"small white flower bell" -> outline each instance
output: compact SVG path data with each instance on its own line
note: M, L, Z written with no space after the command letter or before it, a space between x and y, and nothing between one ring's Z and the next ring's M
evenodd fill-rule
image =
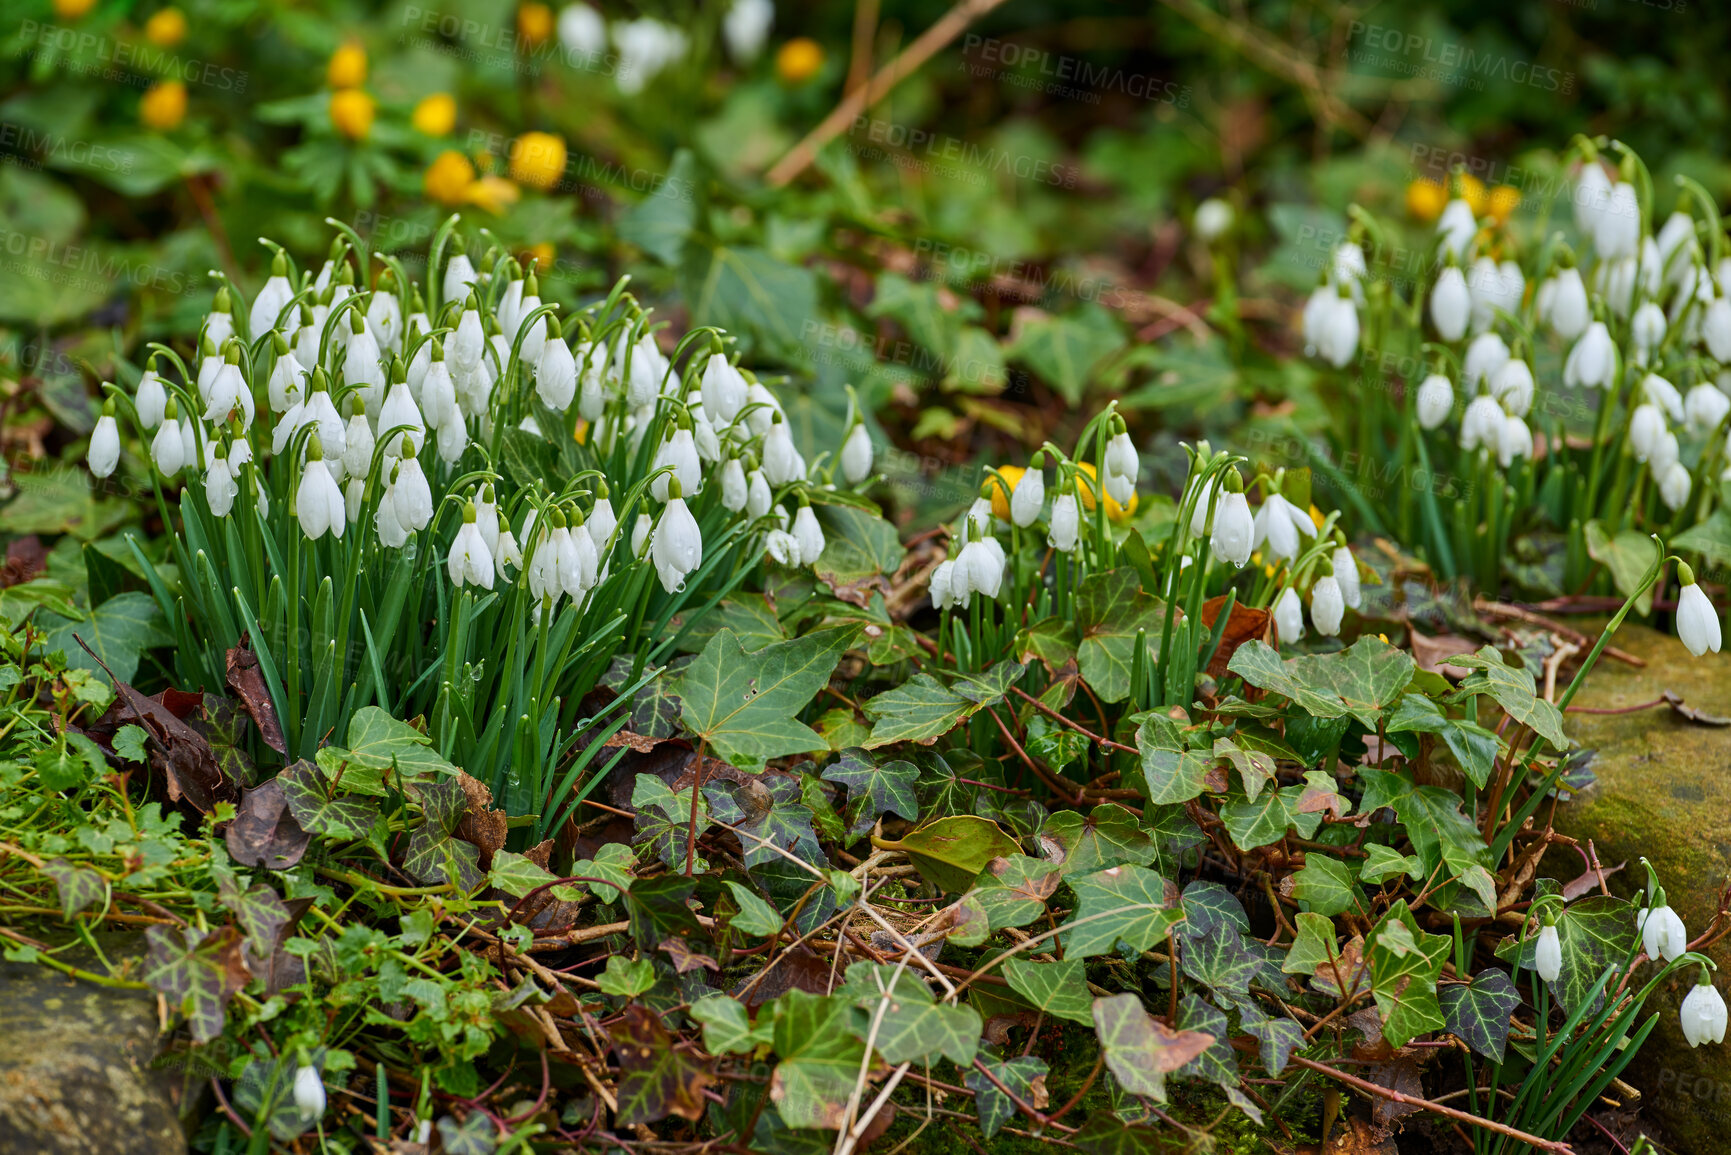
M1590 303L1579 269L1571 267L1559 271L1554 282L1556 286L1548 317L1549 324L1555 334L1565 341L1574 341L1591 321Z
M344 495L325 463L320 439L316 434L308 439L306 460L295 501L295 512L303 533L311 540L317 540L328 531L340 539L347 521Z
M661 444L654 459L652 468L658 470L671 467L672 472L659 474L651 483L651 491L657 501L666 502L670 481L677 479L680 491L695 494L700 491L702 482L702 464L690 429L678 428Z
M164 420L152 441L151 452L152 458L159 471L168 476L176 475L188 460L183 435L183 429L177 415L177 401L171 397L166 403Z
M287 263L283 253L279 252L273 257L270 275L253 302L249 314L249 333L255 341L276 326L278 316L293 298L294 292L287 277Z
M204 482L204 489L207 501L213 515L222 518L229 516L235 499L239 491L236 475L229 462L221 454L220 447L211 441L207 446L207 465Z
M790 567L798 567L803 559L798 540L788 531L773 528L765 535L765 553L779 565Z
M1490 385L1492 394L1514 416L1524 416L1530 410L1535 390L1533 373L1526 361L1521 359L1510 359L1493 375Z
M1641 222L1637 194L1633 185L1623 180L1612 188L1607 207L1599 217L1594 237L1595 249L1604 260L1635 257L1638 252L1641 235Z
M734 0L722 21L722 31L730 56L739 63L748 64L758 56L768 35L774 19L774 0Z
M1654 302L1646 301L1637 309L1631 321L1631 338L1635 348L1635 364L1646 365L1663 340L1667 331L1667 321L1664 311Z
M723 507L733 512L739 512L745 508L748 496L748 488L742 464L737 458L733 458L724 463L721 473L721 499Z
M1060 552L1068 554L1074 551L1078 543L1079 529L1079 512L1077 498L1073 492L1064 492L1054 499L1052 511L1048 524L1048 545Z
M1572 349L1565 361L1563 379L1566 386L1609 388L1616 379L1616 347L1604 322L1593 322Z
M1232 226L1234 215L1232 206L1223 199L1212 197L1205 200L1197 207L1193 219L1193 228L1196 234L1204 243L1212 244L1225 234Z
M491 552L479 529L476 509L472 503L465 506L464 520L454 539L447 558L447 568L450 579L455 586L477 585L488 590L492 588L495 575L495 563Z
M433 506L430 486L418 459L405 449L397 476L393 506L398 520L406 530L418 531L424 529L431 521Z
M1044 462L1043 452L1036 452L1030 466L1017 480L1010 498L1011 521L1019 528L1027 528L1037 520L1043 508L1045 499L1045 487L1043 470Z
M536 391L543 404L557 412L564 412L572 402L577 390L577 365L571 349L563 339L545 339L536 364Z
M1460 268L1450 265L1442 270L1432 291L1430 306L1430 316L1439 335L1447 342L1457 341L1465 334L1471 313L1471 296Z
M1664 417L1659 408L1650 401L1637 406L1631 415L1628 438L1629 445L1637 461L1645 463L1650 459L1666 431Z
M1311 593L1311 613L1313 622L1321 635L1330 637L1338 635L1345 609L1344 598L1337 579L1331 575L1326 575L1316 580Z
M746 403L747 385L739 372L720 351L712 353L705 365L700 387L705 409L719 426L730 426Z
M303 1121L312 1121L322 1117L326 1109L326 1094L318 1071L313 1067L304 1063L296 1071L292 1088L293 1100Z
M1561 973L1562 955L1559 933L1555 925L1547 924L1540 929L1535 945L1534 969L1541 979L1547 982L1555 982Z
M1453 388L1447 377L1441 374L1431 374L1420 385L1416 401L1417 417L1421 428L1428 430L1436 429L1446 420L1452 411L1454 400Z
M1534 440L1529 426L1520 416L1509 414L1502 418L1496 440L1496 446L1500 467L1508 469L1517 458L1531 458L1534 450Z
M1685 563L1679 563L1680 587L1675 614L1678 637L1693 656L1700 657L1709 651L1719 652L1721 644L1721 625L1711 601L1696 582L1692 569Z
M1133 495L1140 472L1139 456L1132 440L1120 421L1115 420L1119 427L1107 444L1102 468L1103 484L1107 494L1121 506L1127 507Z
M162 423L168 397L167 392L155 368L154 356L148 364L141 378L135 395L134 402L140 424L147 430L154 430Z
M815 563L823 554L826 544L825 535L810 506L802 504L794 518L792 534L798 544L800 556L803 563Z
M1277 642L1292 643L1302 638L1304 633L1302 605L1296 590L1289 586L1282 591L1273 608L1273 616L1277 632Z
M1711 355L1720 362L1731 361L1731 299L1717 297L1707 307L1701 319L1700 334Z
M1339 586L1346 606L1355 610L1360 608L1362 603L1362 591L1357 562L1348 546L1340 543L1332 554L1331 561L1335 578Z
M1464 386L1469 390L1475 390L1488 382L1511 359L1512 353L1503 338L1493 331L1477 335L1469 344L1463 360L1463 372Z
M790 431L785 421L776 421L766 433L763 448L763 475L772 486L780 486L805 479L806 467L802 456L794 446Z
M671 497L655 527L650 546L651 558L663 587L670 594L680 591L686 577L700 566L702 561L702 537L698 526L680 493L676 480L670 487Z
M752 469L747 478L747 496L745 506L748 517L755 520L766 516L770 510L773 498L768 481L761 469Z
M1463 260L1477 234L1478 226L1476 218L1469 204L1464 200L1457 198L1447 204L1438 219L1437 232L1441 240L1440 245L1441 253L1452 257L1457 261Z
M105 402L101 416L97 420L90 439L88 461L92 474L99 478L107 478L114 472L119 460L121 448L118 426L114 413L114 404L112 400Z
M1680 1011L1680 1026L1685 1039L1693 1049L1706 1042L1723 1043L1727 1026L1728 1013L1725 1001L1712 983L1707 970L1703 966L1699 981L1684 998Z
M463 300L469 293L472 286L478 283L479 278L472 263L466 254L460 249L451 256L447 263L442 285L442 300L446 302Z
M861 422L855 422L844 441L840 456L843 475L849 484L858 485L871 474L873 459L873 448L870 436Z
M1640 926L1644 952L1653 960L1663 959L1667 962L1673 961L1688 949L1687 931L1681 919L1663 900L1663 891L1656 896L1658 905L1646 911Z
M1245 494L1241 491L1222 493L1216 506L1210 549L1216 560L1239 568L1247 564L1253 549L1255 529Z

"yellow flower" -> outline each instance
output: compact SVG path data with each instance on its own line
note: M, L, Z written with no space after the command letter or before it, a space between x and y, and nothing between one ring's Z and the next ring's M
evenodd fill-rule
M549 189L557 182L564 169L566 161L566 145L558 135L542 132L528 132L513 141L510 153L510 173L513 179L525 185L541 189Z
M1108 519L1117 522L1124 522L1134 513L1139 503L1139 495L1132 491L1131 499L1127 507L1120 505L1108 492L1105 496L1106 500L1105 508ZM1095 507L1094 489L1090 483L1078 478L1076 482L1076 490L1086 511L1093 511ZM1085 472L1090 479L1096 478L1096 473L1093 464L1088 462L1082 462L1077 465L1079 472Z
M1003 484L993 475L987 474L987 484L991 486L991 500L993 513L997 518L1007 521L1011 519L1011 511L1009 497L1019 485L1020 479L1026 472L1025 468L1011 465L998 466L997 471L1008 484L1009 492L1005 492Z
M141 121L146 127L160 131L169 131L179 126L184 118L187 108L187 91L184 83L178 80L165 80L152 85L144 94L141 100L139 113Z
M187 31L187 19L180 9L170 6L155 12L147 21L144 30L145 37L153 44L162 47L171 47L179 43L184 38Z
M781 81L790 85L798 85L808 80L820 70L824 62L823 48L811 38L799 37L788 41L781 46L776 55L776 72Z
M1485 210L1486 200L1486 190L1482 181L1470 174L1460 173L1457 177L1457 195L1466 202L1476 216L1482 216Z
M344 42L332 55L327 66L327 82L332 89L356 88L366 80L368 60L364 49L355 39Z
M423 179L423 189L428 198L440 204L451 207L467 203L469 186L476 180L474 168L463 154L455 150L445 150L428 166Z
M59 19L67 21L75 21L86 15L95 5L95 0L54 0L53 4L54 12Z
M543 273L552 268L556 257L556 251L554 245L548 242L542 242L525 248L519 255L520 262L527 269L531 264Z
M1519 190L1513 186L1501 185L1492 189L1488 195L1486 205L1486 214L1499 224L1504 223L1513 213L1520 203L1521 196Z
M579 418L574 427L574 440L579 444L586 444L589 428L589 424L586 420Z
M337 90L331 97L329 107L331 121L338 131L354 140L363 140L369 135L375 112L373 97L360 90L350 88Z
M1414 181L1407 186L1405 197L1406 209L1412 217L1425 222L1437 220L1448 200L1447 190L1439 183L1427 178Z
M412 113L412 125L418 131L431 137L444 137L454 129L457 111L455 100L449 93L440 92L429 95L418 102Z
M471 184L467 191L468 202L496 215L500 214L506 206L517 202L520 197L520 190L510 181L500 177L488 175L480 178Z
M517 14L517 30L525 45L532 48L546 42L552 34L554 23L554 16L550 6L540 3L525 3L519 6Z

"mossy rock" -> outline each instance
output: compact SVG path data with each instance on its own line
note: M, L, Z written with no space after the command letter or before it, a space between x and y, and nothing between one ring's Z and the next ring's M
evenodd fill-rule
M1643 856L1654 864L1671 906L1682 916L1693 939L1712 921L1731 875L1731 727L1694 723L1664 704L1623 714L1568 713L1565 724L1569 736L1598 755L1592 766L1598 780L1576 800L1560 807L1554 824L1559 831L1593 843L1603 866L1628 865L1608 882L1614 892L1630 898L1646 886ZM1643 1092L1642 1118L1654 1121L1677 1151L1722 1151L1731 1128L1731 1046L1688 1047L1679 1027L1678 1008L1696 973L1680 973L1647 1004L1661 1015L1657 1028L1623 1077ZM1693 658L1675 638L1638 626L1624 626L1613 642L1648 663L1642 668L1603 658L1574 703L1594 709L1623 709L1649 703L1671 690L1691 709L1731 719L1731 654ZM1566 846L1549 852L1542 872L1565 880L1583 872L1582 860ZM1707 951L1720 968L1717 979L1722 992L1731 991L1731 941L1722 941Z

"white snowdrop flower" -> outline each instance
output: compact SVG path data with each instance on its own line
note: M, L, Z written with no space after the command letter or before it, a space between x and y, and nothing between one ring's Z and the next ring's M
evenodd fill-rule
M1695 571L1684 565L1677 570L1684 589L1677 590L1677 638L1691 654L1699 658L1710 649L1719 654L1719 614L1701 586L1695 584Z
M1107 443L1101 472L1106 493L1121 506L1127 507L1134 493L1140 472L1139 456L1132 440L1127 432L1120 429Z
M1573 213L1577 228L1590 238L1596 236L1600 219L1608 209L1611 196L1611 183L1603 166L1597 160L1584 162L1572 196Z
M1518 458L1531 458L1534 447L1533 437L1529 427L1520 415L1510 414L1502 419L1496 442L1499 463L1505 470Z
M705 408L721 426L730 425L746 403L747 385L739 372L721 352L715 352L706 360L700 387Z
M1236 567L1243 567L1249 559L1255 534L1254 523L1245 494L1241 492L1227 492L1220 497L1215 513L1210 548L1215 559Z
M631 540L631 546L634 556L641 559L648 544L653 527L653 520L648 513L642 513L635 519Z
M226 287L218 290L215 310L206 316L202 336L207 337L216 348L220 349L234 334L233 318L229 308L229 300Z
M451 582L459 588L470 585L476 585L491 590L495 576L495 565L492 553L480 532L473 507L465 508L464 521L453 541L447 557L447 569Z
M527 319L542 303L537 295L531 294L523 300L519 324L506 330L522 334L519 356L522 364L538 370L541 358L548 343L564 345L563 336L556 336L551 316L545 315L531 322ZM501 364L508 364L508 352L502 359Z
M366 483L362 477L356 476L349 479L343 486L346 520L347 524L352 525L357 523L363 508Z
M699 528L682 497L675 496L665 507L653 533L650 548L651 558L663 587L668 593L679 592L687 576L702 564L702 540Z
M625 334L621 335L613 352L612 360L628 372L627 389L628 406L635 409L651 404L659 392L671 366L651 334L645 331L627 351Z
M1493 377L1491 383L1492 393L1512 415L1523 417L1530 410L1534 394L1534 379L1531 369L1524 360L1514 359L1506 363Z
M806 468L803 457L794 446L789 428L785 422L776 422L765 436L763 448L763 474L770 484L776 486L786 485L805 478Z
M1348 547L1343 544L1336 547L1331 559L1334 575L1342 594L1346 606L1356 609L1360 608L1362 601L1361 584L1356 560Z
M760 53L774 20L774 0L735 0L722 20L723 35L730 55L738 62L744 64L752 62Z
M442 283L442 302L461 301L470 293L472 287L478 284L480 279L471 261L464 252L458 251L452 255L447 263Z
M280 253L273 258L271 274L254 300L249 313L249 333L255 340L276 327L277 317L293 298L294 292L287 277L287 265L285 259Z
M696 400L698 393L694 390L690 396L692 400L689 409L692 421L692 436L700 458L704 461L713 463L719 461L721 456L721 446L719 438L700 400Z
M1681 1031L1692 1049L1706 1042L1720 1043L1724 1041L1727 1024L1727 1005L1703 969L1701 979L1684 998L1680 1011Z
M1469 451L1477 448L1494 449L1499 446L1504 414L1501 407L1492 396L1479 396L1468 404L1461 424L1460 443L1462 448Z
M1197 237L1207 244L1213 244L1231 228L1234 218L1232 206L1222 198L1212 197L1206 199L1198 205L1193 217L1192 227Z
M1416 405L1418 420L1422 429L1431 430L1439 427L1452 411L1454 400L1453 388L1446 376L1439 374L1431 374L1422 383L1417 394Z
M1731 361L1731 299L1716 297L1707 308L1700 323L1700 334L1713 358L1721 362Z
M1657 478L1658 488L1661 498L1667 508L1674 512L1682 508L1689 498L1692 487L1692 478L1688 469L1680 461L1671 461Z
M523 567L523 557L519 546L513 533L507 528L501 530L494 553L496 575L501 581L508 580L507 566L521 571Z
M1663 340L1667 330L1667 321L1664 311L1654 302L1646 301L1636 311L1631 322L1631 336L1635 349L1635 364L1645 365Z
M550 601L556 604L563 592L559 571L559 552L557 543L552 534L545 534L537 540L532 538L527 570L527 580L531 594L537 602Z
M752 469L747 478L748 486L747 490L746 511L751 520L759 519L768 513L772 503L772 494L768 481L761 469Z
M197 447L199 439L196 432L193 419L189 416L181 420L179 424L179 431L182 448L182 460L185 466L189 467L194 466L198 459L198 452Z
M1344 368L1355 357L1360 333L1360 326L1356 306L1350 297L1339 296L1335 288L1327 290L1332 300L1326 303L1315 320L1315 354L1335 368Z
M1632 257L1615 260L1601 261L1593 273L1594 287L1617 317L1627 317L1632 303L1637 275L1637 263Z
M1541 979L1547 982L1555 982L1560 974L1562 959L1561 945L1557 928L1553 925L1545 925L1540 929L1535 946L1534 969Z
M1464 200L1457 198L1448 203L1438 218L1437 233L1441 239L1440 254L1453 257L1457 261L1463 261L1478 231L1478 224L1471 207Z
M1505 261L1500 265L1489 257L1481 257L1472 265L1468 291L1471 299L1471 327L1474 332L1486 331L1494 321L1498 310L1512 314L1518 310L1524 290L1524 278L1517 264L1512 261Z
M1045 488L1043 467L1037 465L1030 467L1018 480L1010 497L1011 520L1018 528L1026 528L1039 518L1045 499Z
M426 528L432 518L433 506L430 486L417 458L405 452L399 469L393 503L397 518L406 530L418 531Z
M1319 346L1323 338L1323 333L1339 295L1332 285L1324 284L1316 286L1307 300L1301 316L1301 326L1306 356L1319 356Z
M391 385L378 414L379 433L388 438L388 454L400 450L407 456L418 455L424 443L426 428L420 411L410 394L406 381L399 381Z
M296 517L306 538L316 540L328 531L340 539L347 523L345 497L324 461L317 435L308 442L307 458L295 500Z
M562 44L569 52L580 58L598 58L605 52L607 44L605 21L599 12L587 3L571 3L560 11L557 21L557 33Z
M1695 235L1694 221L1687 213L1676 209L1668 218L1657 234L1656 245L1662 263L1669 266L1674 255L1692 248Z
M1667 962L1673 961L1688 949L1688 936L1683 920L1667 905L1660 905L1647 911L1641 929L1644 952L1653 960L1663 959Z
M802 552L796 538L790 533L781 529L772 529L765 535L765 553L780 565L795 568L802 564Z
M1311 615L1318 632L1323 636L1338 636L1345 608L1344 598L1336 578L1330 575L1319 578L1313 586L1311 596Z
M753 381L748 385L745 404L748 411L747 420L753 434L759 436L765 435L771 428L777 417L786 418L778 401L761 383Z
M167 391L155 369L153 357L142 376L135 394L134 403L140 423L146 430L153 430L161 424L167 401Z
M381 349L399 349L403 333L403 316L400 300L391 292L381 288L372 294L365 315L365 323Z
M1277 633L1277 643L1293 643L1302 638L1304 633L1302 605L1296 590L1288 585L1276 601L1272 611Z
M748 488L743 466L737 458L724 462L721 472L721 500L724 507L733 512L739 512L747 506Z
M447 351L454 368L472 372L480 367L486 351L486 333L476 305L476 298L471 294L467 305L460 315L458 325Z
M573 358L579 370L579 385L578 400L579 414L584 420L594 423L602 416L605 404L605 393L603 383L606 366L606 352L604 347L590 342L581 342L573 349Z
M1593 322L1570 352L1565 362L1563 377L1566 386L1609 388L1616 379L1616 348L1604 322Z
M871 438L863 423L856 422L849 431L841 450L840 459L843 475L849 484L858 485L871 475L873 460L873 446Z
M435 448L440 460L449 465L453 465L460 461L469 444L468 432L465 422L461 420L454 420L448 422L436 431ZM532 417L524 420L531 421Z
M1636 407L1631 415L1628 439L1630 447L1637 461L1648 462L1665 431L1664 416L1656 405L1645 403Z
M1641 237L1638 199L1634 186L1627 182L1619 182L1612 188L1607 209L1600 215L1594 238L1595 249L1602 259L1609 260L1637 256Z
M1073 492L1064 492L1055 498L1048 525L1048 545L1062 553L1072 553L1077 546L1079 531L1079 512L1077 498Z
M1266 543L1270 561L1297 558L1301 536L1315 537L1316 527L1309 514L1277 492L1267 496L1258 509L1253 522L1255 534L1252 549L1261 549Z
M444 359L442 350L435 348L423 379L420 402L427 424L435 428L442 428L449 424L462 422L463 415L458 404L455 386L448 362Z
M517 330L519 320L526 315L523 308L525 287L525 281L521 275L509 280L494 311L495 316L504 331L513 333Z
M174 476L189 461L190 456L186 451L182 424L177 415L177 402L171 397L166 404L165 417L152 442L151 456L159 471L167 476Z
M312 1066L303 1064L297 1069L293 1084L293 1100L303 1121L312 1121L322 1117L326 1109L326 1095L318 1071Z
M1452 265L1442 270L1433 289L1430 304L1430 316L1439 335L1446 341L1452 342L1460 339L1466 332L1471 310L1471 300L1464 276L1460 269Z
M611 32L619 57L614 79L620 91L627 95L634 95L642 90L654 76L684 57L687 47L686 35L679 28L649 17L642 17L636 20L614 23Z
M1355 304L1362 305L1364 301L1362 283L1367 273L1367 262L1361 245L1353 241L1346 241L1335 248L1331 262L1330 277L1334 285L1347 287Z
M1503 337L1493 332L1477 335L1469 344L1464 356L1463 367L1464 385L1471 392L1489 382L1496 372L1510 361L1512 354Z
M1210 501L1215 501L1218 510L1218 499L1215 495L1222 490L1222 479L1217 475L1204 490L1195 494L1189 529L1192 536L1200 538L1208 532L1208 515ZM1187 483L1184 500L1189 501L1192 493L1196 491L1198 483L1194 478Z
M326 311L324 306L311 310L303 308L302 315L304 322L294 335L292 346L297 360L309 370L318 365L322 339L322 313Z
M959 579L965 582L969 591L981 593L988 598L995 599L1001 587L1005 566L1005 554L994 538L983 537L967 542L957 559L957 567L952 583Z
M585 526L586 530L595 549L597 562L607 549L618 523L616 515L609 498L603 495L595 502Z
M1591 318L1590 307L1585 285L1578 269L1572 267L1561 270L1554 280L1556 290L1547 319L1553 331L1565 341L1573 341L1584 331Z
M655 456L652 468L658 470L672 466L672 475L663 473L652 481L651 490L657 501L666 502L670 479L676 479L681 493L695 494L700 491L702 479L702 467L691 430L677 429L670 438L663 441Z
M536 391L543 404L557 412L564 412L570 405L576 393L577 383L577 366L571 349L563 339L550 339L544 341L535 369Z
M88 464L93 475L98 478L107 478L113 473L118 464L121 448L118 426L114 413L114 404L110 400L104 406L91 435L88 453Z
M956 589L956 561L946 560L938 565L931 574L928 591L935 609L942 611L956 605L966 607L969 594L965 587L959 593Z
M1701 433L1710 432L1716 429L1731 409L1731 399L1715 385L1703 383L1692 387L1684 399L1683 405L1687 424L1691 430Z
M207 466L204 481L204 488L207 501L214 516L221 518L229 515L239 490L235 472L231 468L229 463L220 453L220 447L210 441Z
M557 582L561 592L575 601L580 600L586 588L585 576L593 577L594 568L593 543L581 527L575 532L562 521L555 525L547 541L554 558ZM589 563L586 576L583 553L579 550L579 542L587 548Z
M1675 433L1667 429L1655 440L1647 462L1651 474L1656 480L1664 477L1671 468L1679 459L1679 443Z
M1649 373L1643 379L1641 387L1642 394L1645 400L1660 407L1672 421L1681 421L1684 416L1682 398L1678 391L1668 380L1654 373Z
M794 518L792 533L799 546L800 555L804 563L815 563L823 554L826 544L825 535L810 505L801 504Z
M219 362L207 388L201 389L201 395L207 404L202 419L207 422L226 422L231 412L239 411L244 414L244 423L250 425L252 414L251 396L236 360L225 359ZM238 350L232 355L238 358Z
M1554 275L1541 281L1535 293L1534 304L1534 317L1537 324L1550 325L1551 314L1558 290L1557 279Z
M274 339L278 344L277 355L266 383L269 404L272 411L280 414L304 399L305 384L308 372L287 343L279 336Z
M381 543L385 547L395 549L403 547L409 538L409 531L400 523L395 512L394 503L395 485L387 485L374 516L374 524Z

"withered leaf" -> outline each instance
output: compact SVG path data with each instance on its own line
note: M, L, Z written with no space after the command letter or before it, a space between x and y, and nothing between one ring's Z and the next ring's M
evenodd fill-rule
M1250 608L1235 601L1218 647L1207 668L1207 674L1217 679L1226 676L1228 663L1238 648L1252 640L1260 640L1266 643L1272 643L1272 621L1270 611ZM1227 599L1227 594L1206 600L1201 608L1201 617L1206 628L1212 630Z
M504 810L492 808L492 797L490 787L464 772L458 771L457 781L465 797L465 809L455 831L455 837L475 845L479 851L479 865L484 870L490 868L493 854L504 846L507 835L508 816Z
M226 838L229 854L245 865L280 871L290 869L300 861L309 846L311 835L300 826L291 811L280 783L274 777L243 793L235 818L228 826Z
M277 753L287 755L286 739L248 635L242 632L239 643L226 654L226 677L228 685L235 691L258 730L262 740Z
M45 572L48 552L36 535L32 534L12 541L6 548L4 564L0 566L0 589L30 581Z
M150 740L148 745L150 765L165 783L170 803L184 801L202 813L209 814L218 802L239 802L239 788L235 781L223 771L207 739L182 719L167 701L149 697L116 678L117 697L100 723L116 728L127 723L141 725ZM194 708L203 698L196 695Z
M718 972L720 968L715 958L693 951L686 940L677 936L672 936L661 942L657 948L668 955L677 973L683 974L701 967Z

